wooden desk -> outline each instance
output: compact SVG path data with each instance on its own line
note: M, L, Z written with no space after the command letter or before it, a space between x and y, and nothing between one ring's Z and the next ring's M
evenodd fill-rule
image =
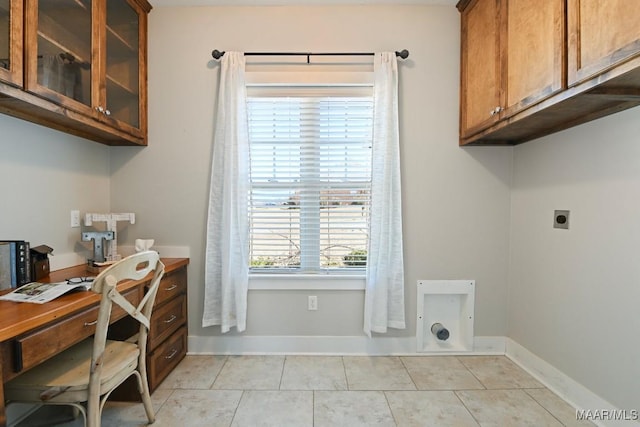
M93 334L96 326L90 324L97 316L97 307L101 298L97 293L80 291L67 294L45 304L19 303L0 300L0 426L6 426L4 383L32 367ZM163 281L171 280L174 276L179 275L181 282L180 286L173 284L165 288L165 293L180 291L182 319L183 324L176 323L176 329L182 327L181 357L186 353L186 267L189 261L187 258L162 258L165 265L165 275ZM132 302L140 301L144 293L144 286L150 282L150 276L142 280L122 282L117 289ZM39 280L45 282L58 282L74 277L94 276L97 274L87 272L84 266L77 266L52 272L49 277ZM112 322L124 317L124 311L113 311ZM157 297L155 306L162 305L160 310L169 305L167 296L160 302ZM181 358L179 354L171 362L171 370ZM15 352L22 342L22 354ZM158 293L163 292L162 283Z

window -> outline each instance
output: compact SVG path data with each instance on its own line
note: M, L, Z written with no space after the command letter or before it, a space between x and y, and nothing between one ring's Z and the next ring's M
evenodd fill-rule
M330 96L324 89L318 94L291 95L278 88L279 96L267 95L254 96L249 92L248 105L251 166L250 229L250 266L252 272L280 272L323 273L354 271L363 271L366 265L369 229L373 101L370 92L365 96L345 95L344 89L332 88Z

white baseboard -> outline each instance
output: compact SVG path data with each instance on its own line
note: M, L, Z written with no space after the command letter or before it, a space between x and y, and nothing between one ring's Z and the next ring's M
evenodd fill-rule
M189 336L188 341L189 354L251 355L368 355L372 356L393 355L411 355L480 354L505 354L505 344L504 337L474 337L474 351L470 352L434 353L417 352L416 337L378 337L370 338L364 336L254 336L236 335L234 336Z
M506 338L506 348L505 355L556 394L575 408L590 411L600 411L623 412L613 405L591 391L530 351L510 338ZM609 421L593 419L592 422L599 426L618 426L623 425L627 426L640 424L632 421Z
M506 338L503 336L474 336L473 353L476 355L504 355L506 346Z

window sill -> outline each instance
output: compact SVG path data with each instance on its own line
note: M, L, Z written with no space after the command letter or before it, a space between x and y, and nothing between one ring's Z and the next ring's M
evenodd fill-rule
M335 275L295 274L251 274L249 277L249 283L248 288L251 290L365 290L365 276L349 274Z

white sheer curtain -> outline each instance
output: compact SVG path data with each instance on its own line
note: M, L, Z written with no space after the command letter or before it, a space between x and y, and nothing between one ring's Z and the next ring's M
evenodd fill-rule
M248 219L249 177L249 148L245 76L245 61L243 52L226 52L221 61L220 82L218 94L218 107L215 130L211 177L207 232L205 267L205 285L203 326L220 325L223 333L235 326L240 332L245 330L247 301L249 228Z
M392 52L376 53L374 60L374 122L372 160L371 216L369 249L367 263L364 315L364 332L370 337L372 332L385 333L388 327L405 329L404 284L402 230L398 111L398 75L396 54Z

